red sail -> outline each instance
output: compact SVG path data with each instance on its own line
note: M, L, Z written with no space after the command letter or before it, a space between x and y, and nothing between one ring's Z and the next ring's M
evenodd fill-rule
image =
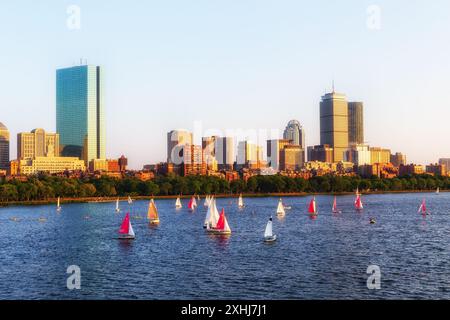
M424 214L427 210L426 209L425 198L422 203L422 211Z
M332 210L335 212L337 211L337 202L336 197L334 197L333 206Z
M223 230L225 229L225 218L224 209L222 209L219 219L216 226L216 229Z
M310 203L309 205L308 212L311 213L316 213L315 198L313 198Z
M188 208L191 209L193 209L193 199L192 197L188 204Z
M357 209L361 209L363 208L362 204L361 197L358 195L355 201L355 208Z
M125 217L119 230L119 233L122 234L129 234L129 224L130 226L129 219L129 213L127 213Z

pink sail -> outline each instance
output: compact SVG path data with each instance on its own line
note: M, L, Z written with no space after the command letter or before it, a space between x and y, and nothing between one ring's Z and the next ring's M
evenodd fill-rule
M196 201L194 195L190 200L188 204L188 209L193 210L195 209L196 205Z
M417 212L422 213L426 213L427 209L426 208L426 203L424 198L419 208L419 211Z
M224 230L225 228L225 216L224 209L222 209L219 219L216 226L216 229L220 230Z
M359 194L358 194L355 201L355 207L358 211L359 210L363 209L363 206L361 198Z
M315 214L316 212L316 206L315 197L313 197L313 198L310 202L308 210L309 213Z
M333 212L337 212L338 211L337 208L337 200L335 196L334 198L332 210Z
M129 228L130 224L129 213L127 213L125 217L119 230L119 234L129 234Z

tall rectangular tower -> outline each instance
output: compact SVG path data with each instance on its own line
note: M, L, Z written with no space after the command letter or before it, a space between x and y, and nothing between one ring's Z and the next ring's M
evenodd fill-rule
M320 103L320 137L321 145L329 145L333 150L333 162L343 161L344 157L344 153L348 148L349 145L348 140L348 104L345 95L337 93L333 92L322 96L322 100Z
M85 65L73 67L56 70L56 122L57 132L60 136L61 152L61 156L75 156L84 159L86 163L94 159L106 159L106 145L105 114L103 96L103 77L102 70L99 66Z
M350 145L355 144L364 144L364 135L363 112L363 102L348 102L348 121L349 143Z
M9 168L10 154L10 135L9 131L6 126L1 123L0 121L0 169L5 170Z

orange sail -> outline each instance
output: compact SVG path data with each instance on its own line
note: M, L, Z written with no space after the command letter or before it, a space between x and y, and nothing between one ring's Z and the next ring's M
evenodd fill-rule
M159 217L158 213L157 208L152 198L149 204L148 212L147 216L150 222L150 223L155 224L159 223Z

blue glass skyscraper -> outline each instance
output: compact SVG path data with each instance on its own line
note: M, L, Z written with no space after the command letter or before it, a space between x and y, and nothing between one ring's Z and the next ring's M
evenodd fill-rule
M60 136L61 156L76 156L88 162L93 159L106 159L106 154L105 123L103 98L102 71L99 66L84 65L61 69L56 71L56 127Z

